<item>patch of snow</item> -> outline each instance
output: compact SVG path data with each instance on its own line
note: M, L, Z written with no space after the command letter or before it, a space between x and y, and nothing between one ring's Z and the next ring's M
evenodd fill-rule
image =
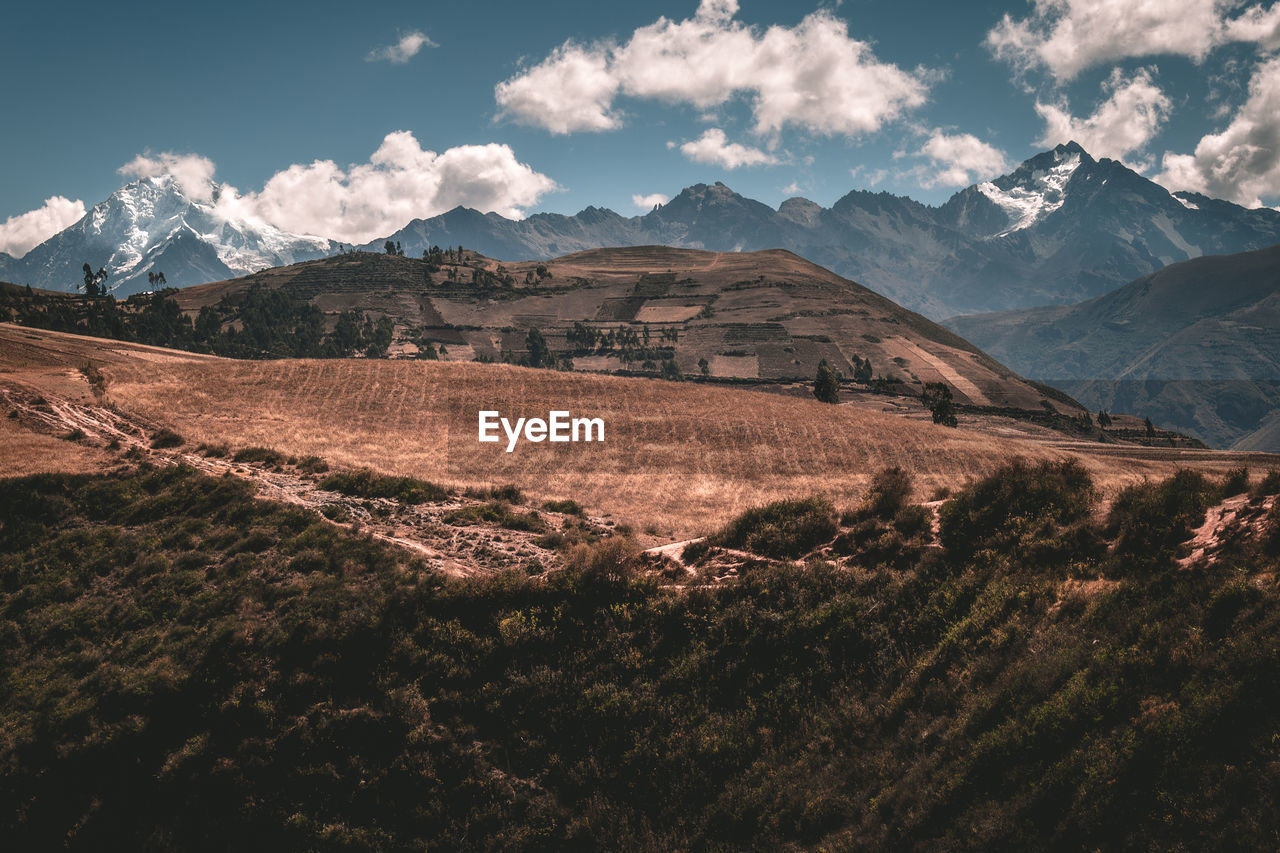
M1176 195L1172 197L1185 207L1191 210L1199 210L1199 206Z
M991 182L979 183L977 189L1003 210L1012 224L1007 229L996 236L1002 236L1029 227L1061 207L1065 200L1065 186L1082 161L1079 154L1072 154L1054 165L1050 170L1033 172L1029 186L1016 186L1004 191Z

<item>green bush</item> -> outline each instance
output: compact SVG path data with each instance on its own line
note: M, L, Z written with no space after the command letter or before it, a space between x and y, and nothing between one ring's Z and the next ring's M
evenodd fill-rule
M1048 545L1066 529L1086 522L1098 495L1091 478L1080 462L1075 459L1028 464L1025 460L1018 459L967 487L942 506L940 513L940 542L954 561L963 561L983 549L1004 549L1030 546L1035 540Z
M284 454L269 448L259 447L248 447L236 451L232 457L232 462L248 464L256 463L268 466L279 466L285 464L286 458Z
M442 520L446 523L458 526L465 526L484 523L490 523L512 530L541 533L547 530L547 523L534 512L525 513L513 512L509 504L500 500L494 500L484 504L476 504L449 511L442 516Z
M829 500L819 497L776 501L764 506L747 510L707 539L711 545L744 550L767 557L795 559L801 557L832 538L837 532L836 514Z
M358 470L333 473L321 480L318 485L322 489L365 499L384 498L393 499L405 504L417 504L447 500L449 496L448 490L434 483L406 476L382 475L366 467Z
M152 448L161 449L175 448L181 446L185 443L183 438L175 432L166 428L162 428L154 433L150 443Z
M585 511L582 506L572 499L565 499L563 500L550 500L546 501L542 504L542 508L548 511L581 517L585 515Z
M1126 487L1114 500L1107 522L1107 534L1115 539L1114 552L1119 564L1128 569L1162 565L1172 556L1178 546L1189 538L1193 529L1203 521L1205 512L1216 492L1204 477L1197 472L1182 471L1159 483L1146 482Z

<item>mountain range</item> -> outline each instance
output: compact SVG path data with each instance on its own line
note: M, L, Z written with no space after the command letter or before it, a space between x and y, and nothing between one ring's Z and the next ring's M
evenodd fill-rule
M1072 306L1054 306L949 319L948 326L1018 372L1058 387L1092 408L1141 413L1166 426L1192 434L1217 447L1280 451L1280 245L1252 252L1199 258L1177 263L1137 279L1107 295Z
M520 221L461 207L430 218L413 220L400 230L365 245L377 252L389 238L412 256L433 245L460 245L508 261L543 259L600 247L659 245L720 251L745 251L785 248L932 318L1072 302L1099 296L1168 264L1204 255L1246 251L1280 243L1280 211L1249 208L1191 193L1172 193L1112 159L1096 160L1074 142L1030 158L1010 174L966 188L937 208L903 197L855 189L827 208L803 198L786 199L777 209L739 195L721 183L694 185L643 216L624 217L608 209L589 207L575 215L535 214ZM82 263L106 267L118 294L146 289L146 272L163 270L170 285L186 286L331 254L338 245L324 238L292 234L258 223L222 221L214 203L193 200L170 178L146 178L122 188L78 222L17 260L0 254L0 279L67 291L80 281Z

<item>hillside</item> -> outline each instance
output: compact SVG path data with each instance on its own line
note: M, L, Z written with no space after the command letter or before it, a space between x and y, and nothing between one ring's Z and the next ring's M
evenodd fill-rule
M1241 465L1272 466L1276 457L1075 441L1048 429L998 416L961 414L959 429L934 425L924 407L878 399L831 406L811 398L707 384L585 374L486 364L358 359L240 361L0 324L0 388L113 413L174 430L190 446L266 447L289 456L322 458L335 468L371 467L385 474L408 475L457 487L515 484L539 500L575 499L597 515L606 513L667 540L699 534L760 501L821 492L842 505L859 499L875 470L898 464L914 474L923 497L940 488L954 488L1018 455L1034 461L1078 457L1108 495L1128 484L1188 468L1216 474ZM521 444L512 452L476 440L480 409L497 409L507 416L546 416L552 408L604 419L607 432L603 444ZM31 470L32 462L0 446L0 473ZM58 442L77 456L58 470L84 470L80 443ZM96 395L83 370L89 364L103 375L102 391Z
M822 359L851 380L871 366L859 385L865 389L873 378L886 379L903 393L917 394L924 383L947 382L959 403L1039 410L1045 395L953 333L867 289L786 251L710 252L649 246L586 251L543 262L503 264L467 252L460 260L446 256L433 273L427 260L369 253L348 254L269 270L238 279L183 289L173 296L192 317L223 300L233 301L252 288L280 291L322 309L331 328L342 311L353 310L395 322L391 354L410 356L429 351L448 361L527 359L529 330L537 328L555 354L571 357L574 370L659 374L673 362L683 375L709 377L747 381L811 383Z
M1137 280L1105 296L1079 305L953 318L948 325L1018 371L1067 390L1087 405L1147 414L1160 423L1198 436L1216 446L1280 450L1263 423L1280 405L1280 246L1246 253L1206 257L1175 264Z

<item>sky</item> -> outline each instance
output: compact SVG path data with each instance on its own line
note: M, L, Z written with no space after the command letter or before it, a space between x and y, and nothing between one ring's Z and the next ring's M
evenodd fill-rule
M937 205L962 187L1006 173L1037 152L1074 138L1096 157L1116 158L1171 189L1189 189L1249 206L1280 205L1280 3L1221 0L1023 0L944 4L902 0L586 2L385 2L371 6L330 2L184 4L55 2L8 2L0 35L0 250L19 257L132 179L171 172L200 200L216 199L224 215L349 242L365 242L460 204L513 217L599 206L633 216L693 185L718 181L772 206L799 195L828 206L853 189L885 191Z

